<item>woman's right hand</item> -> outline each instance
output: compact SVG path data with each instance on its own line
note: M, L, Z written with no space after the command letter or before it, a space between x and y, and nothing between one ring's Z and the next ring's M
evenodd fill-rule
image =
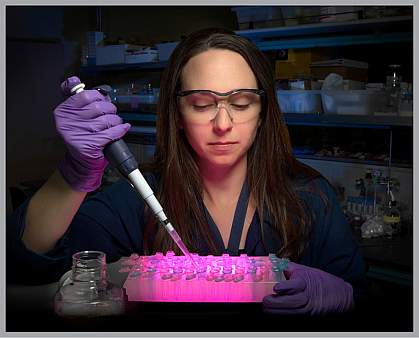
M117 107L112 104L109 97L102 95L98 90L85 90L69 97L62 103L55 108L54 113L56 128L65 143L68 150L65 157L60 163L58 168L65 181L76 191L90 192L96 189L100 186L103 173L107 163L103 153L104 147L110 142L122 138L131 126L127 123L123 123L122 119L116 114ZM80 78L73 76L62 83L61 87L65 95L70 95L71 88L80 83Z

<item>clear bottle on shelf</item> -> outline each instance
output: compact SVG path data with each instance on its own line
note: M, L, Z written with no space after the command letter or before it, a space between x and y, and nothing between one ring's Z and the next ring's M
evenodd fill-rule
M399 111L399 115L402 116L412 116L413 114L413 91L412 84L410 83L405 82L401 82L400 87L400 92Z
M386 78L386 89L387 105L386 103L387 112L390 113L398 114L400 94L400 84L401 80L400 71L400 65L395 64L388 66L388 72Z
M106 263L106 257L105 253L98 251L83 251L74 254L71 275L63 282L55 296L54 305L54 310L58 316L75 318L80 317L99 317L117 315L124 313L125 309L125 302L126 298L123 289L118 287L107 280Z

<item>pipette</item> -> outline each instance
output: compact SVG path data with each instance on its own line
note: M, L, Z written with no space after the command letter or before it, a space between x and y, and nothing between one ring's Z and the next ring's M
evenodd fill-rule
M119 170L122 175L128 179L131 184L141 196L152 211L159 222L166 230L179 248L186 257L191 260L195 267L198 268L197 264L193 259L191 255L175 229L171 224L165 214L161 205L155 196L151 188L138 168L138 164L125 142L121 138L106 145L103 152L105 156L112 165ZM79 93L84 90L85 85L83 83L79 83L70 90L70 93L75 94ZM104 95L107 95L109 91L110 86L100 86L95 88Z

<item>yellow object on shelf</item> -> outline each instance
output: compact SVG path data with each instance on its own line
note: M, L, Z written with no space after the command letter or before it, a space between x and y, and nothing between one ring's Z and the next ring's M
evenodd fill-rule
M328 50L324 48L320 49L314 48L310 49L288 49L288 60L277 60L275 64L275 75L276 79L292 79L304 77L309 77L311 74L310 64L315 61L323 60L328 58Z

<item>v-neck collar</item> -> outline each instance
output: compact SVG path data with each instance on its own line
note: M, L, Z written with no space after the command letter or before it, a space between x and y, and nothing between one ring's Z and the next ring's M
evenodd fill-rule
M247 181L246 179L243 184L242 188L235 210L235 212L231 229L227 248L226 249L220 232L204 203L202 203L205 214L207 220L214 237L218 250L224 253L228 253L230 255L238 255L239 251L240 242L244 226L247 210L249 199L249 191ZM252 221L253 224L253 218Z

